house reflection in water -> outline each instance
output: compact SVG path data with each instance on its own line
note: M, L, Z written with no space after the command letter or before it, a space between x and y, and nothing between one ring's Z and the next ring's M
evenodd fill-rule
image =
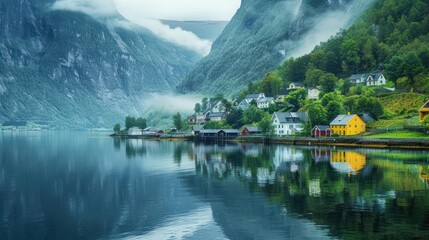
M355 152L349 151L332 151L331 154L330 163L333 168L337 171L341 173L352 174L357 174L360 170L364 168L366 164L366 155L362 153Z
M424 165L420 166L420 173L419 175L420 179L428 185L429 185L429 165Z
M327 148L315 148L311 150L311 155L313 160L315 160L315 162L328 162L330 161L331 153L331 149Z

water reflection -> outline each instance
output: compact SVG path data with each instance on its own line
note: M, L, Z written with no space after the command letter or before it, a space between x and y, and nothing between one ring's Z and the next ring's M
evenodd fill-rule
M116 139L88 136L81 133L44 133L34 136L0 135L0 239L304 239L369 239L426 238L429 228L428 151L299 147L278 145L245 144L201 144L190 142L175 142Z
M412 151L365 149L309 148L282 146L269 146L248 144L232 145L225 146L196 146L193 150L198 152L196 158L196 170L200 176L221 181L237 179L252 191L260 191L272 202L284 207L280 212L287 215L311 220L322 228L328 228L330 236L348 239L410 238L426 238L429 230L429 194L428 185L429 167L427 151Z

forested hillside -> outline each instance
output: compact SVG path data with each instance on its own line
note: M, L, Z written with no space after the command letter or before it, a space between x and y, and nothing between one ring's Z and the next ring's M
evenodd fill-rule
M269 96L288 93L286 89L292 82L301 82L307 87L319 87L321 100L315 101L305 100L306 91L300 91L300 94L290 93L285 99L287 107L281 111L298 110L307 111L313 124L328 124L337 114L356 113L369 113L378 121L368 126L377 128L413 126L420 125L418 119L418 110L429 97L429 1L425 0L402 1L398 0L377 0L358 22L353 25L350 29L342 31L328 41L318 46L310 53L297 58L292 58L285 62L275 70L267 73L262 80L248 85L247 89L241 92L240 99L249 93L262 92ZM355 85L348 80L351 74L376 73L384 73L388 81L387 85L369 87L363 84ZM388 92L382 87L389 87Z
M422 93L429 93L429 0L421 0L405 1L399 0L377 0L371 9L367 11L363 18L347 30L341 32L316 48L311 53L298 58L289 60L276 70L285 83L292 82L304 82L308 87L322 85L325 75L331 73L340 78L347 78L352 74L381 71L387 75L387 79L391 81L400 89L411 90Z
M220 93L228 95L236 93L251 81L255 81L263 77L266 72L274 69L286 59L291 56L297 56L310 51L321 41L325 41L342 28L347 28L357 20L370 7L374 0L316 0L269 0L257 0L251 1L243 0L240 9L213 44L210 54L199 62L192 69L178 87L179 91L183 93L195 92L202 93Z

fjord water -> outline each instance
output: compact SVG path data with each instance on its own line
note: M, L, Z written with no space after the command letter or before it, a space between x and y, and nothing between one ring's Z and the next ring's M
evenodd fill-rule
M95 133L81 132L42 132L21 133L9 132L0 133L0 239L357 239L402 239L409 238L426 239L429 235L429 151L422 151L301 147L279 145L239 144L200 144L192 142L178 142L113 139Z

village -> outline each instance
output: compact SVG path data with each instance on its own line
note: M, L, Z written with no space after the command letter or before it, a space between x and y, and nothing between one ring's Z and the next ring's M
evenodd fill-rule
M363 136L367 134L367 125L374 122L380 116L374 116L368 112L353 112L349 111L332 115L338 108L326 114L332 118L324 120L325 124L317 124L320 117L311 107L302 112L303 107L293 105L305 100L309 104L323 102L328 94L339 94L335 91L325 93L321 100L321 90L317 87L305 87L304 83L292 82L287 86L285 94L268 96L264 93L254 93L248 94L241 98L236 98L231 101L224 99L222 95L211 98L204 98L201 103L195 103L194 114L187 117L184 124L179 112L173 117L176 127L166 131L153 127L140 128L135 126L128 129L127 134L131 137L190 137L201 140L223 140L234 139L240 136L304 137L320 138L354 136ZM373 74L358 74L350 76L347 81L350 85L369 88L376 87L379 92L395 92L394 88L385 87L387 80L381 72ZM419 120L421 123L429 113L429 100L418 110ZM291 100L291 96L298 99ZM329 101L326 105L331 105Z

